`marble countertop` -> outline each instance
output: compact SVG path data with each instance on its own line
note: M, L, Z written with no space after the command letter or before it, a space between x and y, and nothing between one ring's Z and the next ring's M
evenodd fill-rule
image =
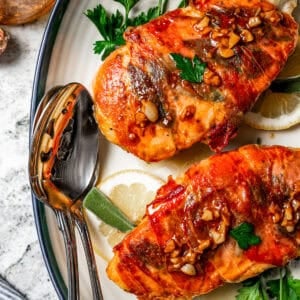
M20 26L2 26L10 35L9 45L5 53L0 56L0 138L1 142L0 153L0 194L0 275L14 286L30 300L51 299L58 299L49 277L42 256L36 230L31 199L31 195L27 172L29 140L29 119L32 87L36 62L41 41L48 17L48 15L33 23Z

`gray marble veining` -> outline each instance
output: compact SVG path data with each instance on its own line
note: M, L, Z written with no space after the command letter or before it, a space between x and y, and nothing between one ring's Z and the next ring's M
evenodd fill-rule
M30 190L27 172L28 156L29 124L30 103L36 62L39 49L47 19L45 17L33 23L20 26L3 26L10 36L9 44L6 52L0 56L0 160L0 269L0 275L21 291L29 300L52 299L58 299L48 275L42 256L37 236L33 215Z

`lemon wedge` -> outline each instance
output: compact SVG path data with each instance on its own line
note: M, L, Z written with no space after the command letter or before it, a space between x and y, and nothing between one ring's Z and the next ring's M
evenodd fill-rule
M253 108L251 112L248 112L245 116L245 123L254 128L265 130L284 130L300 123L300 43L300 39L299 36L296 48L294 52L289 58L284 68L277 78L275 82L273 82L270 89L263 94Z
M287 129L299 123L300 123L300 93L274 93L268 90L258 101L252 110L245 115L245 123L250 126L257 129L268 130L282 130Z
M157 190L164 182L161 178L141 170L131 170L131 169L118 172L106 178L98 184L97 188L107 196L108 196L112 203L119 208L121 212L125 214L131 222L138 224L144 215L145 213L146 205L154 199ZM112 248L122 240L127 233L124 233L100 220L90 211L86 209L85 211L95 253L107 261L113 256Z

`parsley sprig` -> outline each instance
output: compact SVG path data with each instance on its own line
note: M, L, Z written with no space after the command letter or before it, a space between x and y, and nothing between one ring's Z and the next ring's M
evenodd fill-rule
M238 291L238 295L236 296L236 300L269 300L273 299L280 300L300 300L300 280L293 277L289 268L290 267L279 268L279 279L270 279L269 273L268 271L259 276L245 281L242 286Z
M171 53L170 55L174 61L176 65L176 66L180 71L180 77L183 79L193 83L200 83L203 81L203 77L206 66L206 63L202 61L196 56L192 59L188 58L176 53Z
M101 55L101 59L103 60L113 51L118 47L125 44L125 41L123 35L128 26L136 26L144 24L166 12L168 0L159 0L157 6L149 9L145 13L144 11L134 17L129 17L132 10L140 0L113 0L123 5L124 13L119 10L111 14L100 4L93 9L88 9L85 14L94 24L102 36L103 40L99 40L94 43L94 53ZM184 1L179 5L184 5L186 1Z
M182 0L180 4L179 3L179 8L182 8L188 6L188 0Z
M244 250L247 250L250 246L259 244L261 241L260 237L254 234L254 227L251 223L245 222L243 222L238 226L230 230L230 234L237 242L240 248Z
M246 280L243 284L243 286L239 289L238 290L238 295L236 296L236 300L269 300L269 297L266 291L264 282L262 276L260 276L252 279Z

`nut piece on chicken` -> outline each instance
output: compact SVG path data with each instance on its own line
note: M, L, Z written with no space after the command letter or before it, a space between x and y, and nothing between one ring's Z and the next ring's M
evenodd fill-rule
M134 28L129 28L125 33L126 45L118 49L108 57L98 71L93 84L95 107L95 115L100 128L107 139L146 161L158 161L172 156L180 150L188 148L197 142L207 143L213 151L221 151L235 135L244 113L251 109L259 96L270 84L282 69L288 57L293 51L296 45L298 33L297 24L290 14L284 13L268 2L257 0L222 1L218 0L198 1L194 0L188 7L172 11L144 25ZM192 63L196 59L205 63L203 78L197 82L184 80L174 60L174 54Z
M259 274L265 270L275 266L282 266L292 259L300 256L300 232L299 228L300 208L300 150L294 150L279 146L262 147L255 145L241 147L234 151L217 154L194 165L176 180L169 178L168 182L158 190L155 200L147 208L146 213L140 224L126 236L124 240L114 248L114 256L107 268L108 276L125 290L137 295L139 299L176 299L175 297L182 299L189 299L193 296L207 293L227 282L239 282ZM232 236L232 230L240 227L243 223L253 227L253 234L257 237L255 243L243 248Z

